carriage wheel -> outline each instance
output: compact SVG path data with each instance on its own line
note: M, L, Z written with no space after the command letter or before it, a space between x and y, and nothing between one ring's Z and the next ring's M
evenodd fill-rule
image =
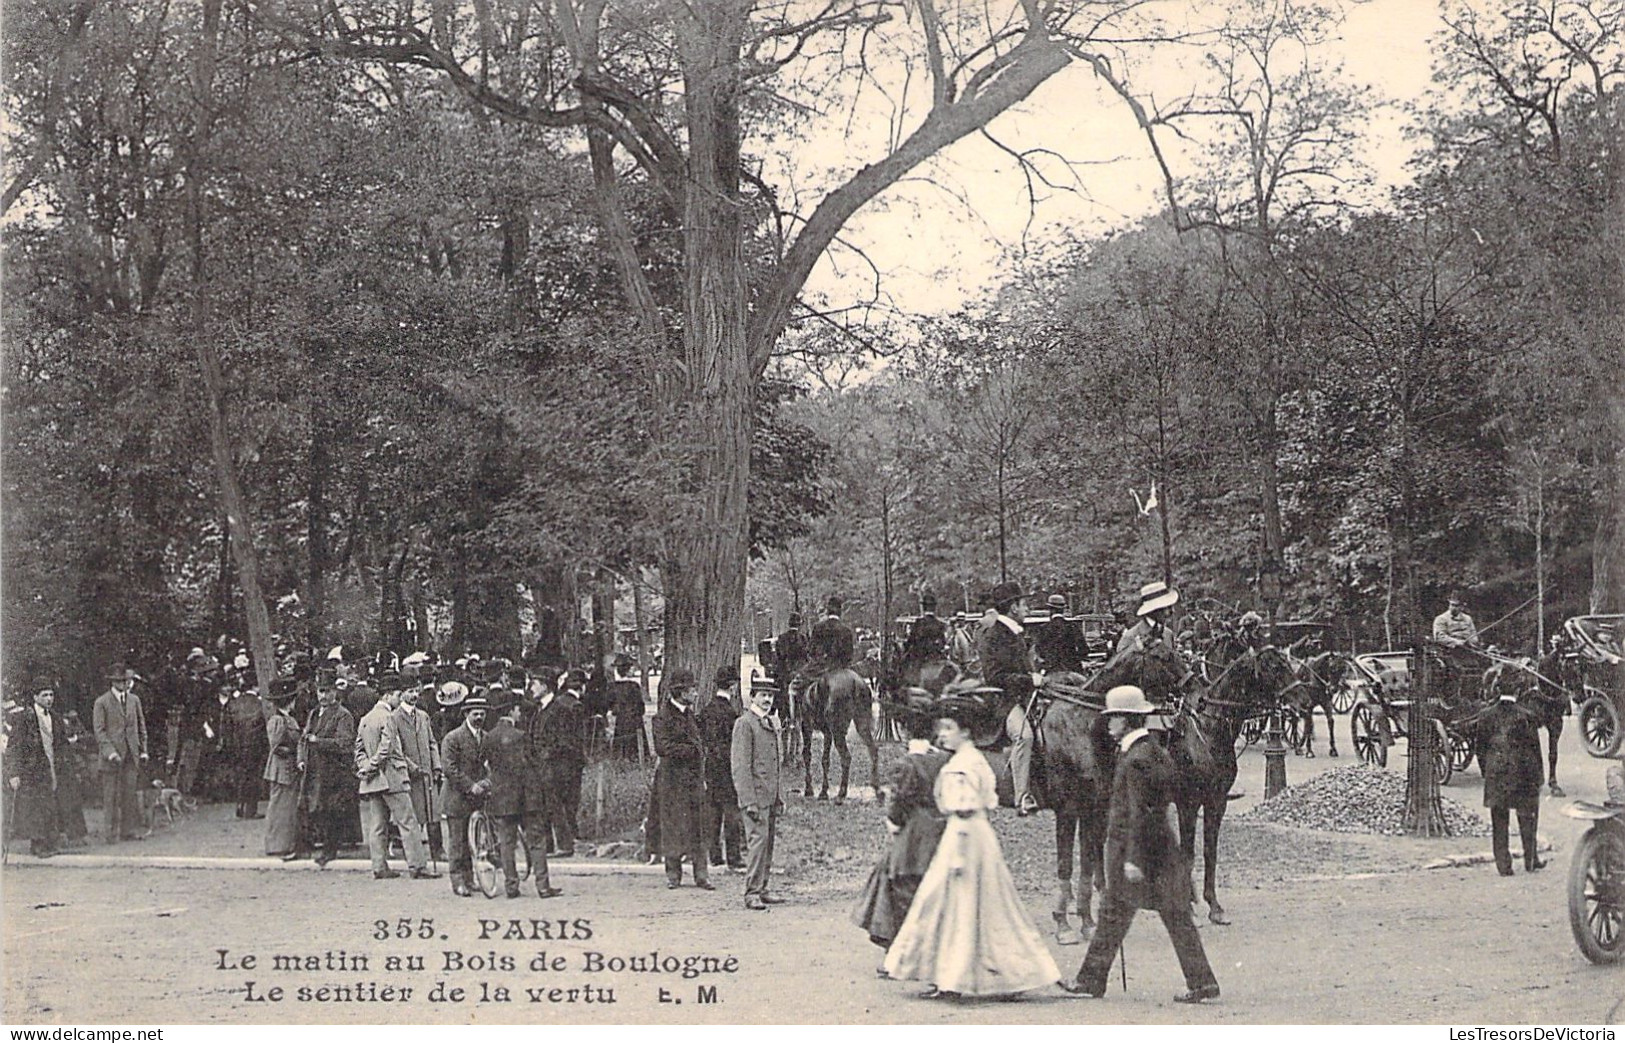
M494 825L483 812L476 810L470 817L468 825L468 838L474 883L487 898L495 898L502 891L502 877L497 839Z
M1470 740L1464 736L1456 735L1451 735L1449 740L1452 766L1455 771L1465 771L1472 763L1474 756L1474 749Z
M1612 758L1618 753L1622 742L1621 717L1618 705L1607 695L1593 695L1582 703L1577 712L1581 737L1588 751L1593 757Z
M1599 823L1584 835L1572 861L1568 887L1570 925L1577 944L1587 959L1596 964L1615 963L1625 954L1625 831L1610 823Z
M1438 785L1442 787L1448 784L1453 776L1454 772L1451 750L1447 745L1436 746L1434 753L1435 763L1435 773Z
M1354 704L1356 695L1353 689L1347 684L1338 684L1331 692L1331 701L1334 712L1341 714L1348 713Z
M1357 756L1364 763L1385 768L1387 760L1387 750L1383 743L1376 716L1376 711L1371 703L1363 703L1355 707L1351 722L1351 728L1353 743Z
M1296 713L1284 713L1282 722L1285 741L1291 749L1301 752L1304 747L1306 730L1304 726L1304 719Z

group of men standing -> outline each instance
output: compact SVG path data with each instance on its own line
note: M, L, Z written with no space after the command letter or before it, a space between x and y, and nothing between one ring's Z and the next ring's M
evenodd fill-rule
M714 891L709 875L710 867L723 864L743 874L745 907L762 911L781 900L768 887L778 817L784 806L780 774L782 750L780 723L775 711L776 687L766 683L753 685L743 712L736 705L739 676L736 667L719 669L710 698L701 706L694 672L677 668L666 681L666 693L652 726L657 765L648 828L649 850L661 854L669 888L681 888L683 862L690 863L694 887Z

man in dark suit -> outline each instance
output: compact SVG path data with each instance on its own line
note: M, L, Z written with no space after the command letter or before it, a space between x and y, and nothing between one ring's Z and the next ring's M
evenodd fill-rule
M904 645L902 656L905 668L942 658L946 653L948 634L946 624L936 616L937 603L934 594L927 592L920 597L920 616L911 623Z
M681 887L682 862L687 858L692 868L695 888L715 890L709 879L708 853L705 838L706 807L704 761L704 747L694 709L696 682L693 671L678 667L666 680L666 698L652 725L654 752L658 758L653 795L657 811L660 841L669 889Z
M799 674L806 662L809 654L807 639L802 629L803 621L800 613L792 612L789 617L787 630L776 638L773 643L774 661L774 676L782 686L787 686L792 678Z
M468 821L473 812L479 808L490 788L484 752L484 724L487 707L483 694L476 693L461 700L464 722L447 733L441 744L442 779L440 803L444 816L444 831L452 889L458 896L469 897L472 892L472 855L468 843Z
M732 734L739 711L736 705L739 672L735 667L726 666L719 668L714 681L714 695L699 712L699 723L705 754L706 793L710 815L706 828L711 866L727 865L729 869L742 872L745 868L742 846L742 821L730 770Z
M1540 718L1535 710L1520 703L1518 694L1507 692L1500 695L1496 703L1470 721L1464 728L1477 737L1484 782L1483 805L1491 811L1492 846L1499 875L1514 875L1509 844L1510 815L1516 811L1526 872L1534 872L1546 866L1538 857L1537 833L1540 790L1545 775L1538 733Z
M1174 800L1177 781L1173 761L1146 729L1146 715L1155 710L1139 687L1124 685L1107 692L1104 714L1111 735L1119 748L1112 786L1105 847L1106 882L1098 926L1074 983L1062 983L1069 992L1098 998L1105 994L1107 974L1139 907L1155 908L1168 931L1186 981L1187 991L1174 997L1176 1002L1195 1003L1219 997L1220 991L1190 913L1188 868L1184 862L1174 822Z
M586 762L586 712L580 698L586 678L580 670L570 670L566 675L559 693L544 690L527 724L526 737L532 768L532 789L538 790L545 813L541 820L546 824L540 835L528 839L554 857L573 857L582 773Z
M34 694L32 706L18 714L10 745L6 752L7 784L14 794L13 819L7 825L15 834L29 837L31 854L45 859L56 854L62 829L62 817L59 810L61 783L68 774L69 740L63 720L54 710L55 689L45 687Z
M1047 672L1080 670L1087 655L1087 645L1079 624L1065 617L1067 605L1065 595L1056 594L1048 598L1049 620L1037 628L1034 639L1034 649L1039 666Z
M149 759L146 725L140 698L134 691L134 683L140 676L122 663L109 673L110 689L97 699L93 707L93 731L96 738L103 781L104 842L140 839L141 816L137 796L140 773Z
M811 634L811 660L807 666L814 676L820 677L834 670L850 666L855 658L856 638L855 631L840 618L843 607L842 599L832 596L827 600L825 617L814 625Z
M1009 760L1018 815L1027 816L1037 809L1037 802L1030 792L1032 733L1026 717L1026 705L1033 689L1033 667L1022 622L1026 609L1024 595L1019 585L1006 581L996 586L988 595L995 614L993 621L983 632L979 642L979 655L984 681L1003 690L1003 697L999 708L1006 721L1006 733L1010 740Z
M498 714L495 724L486 732L483 742L489 788L485 795L484 812L491 818L496 832L507 898L519 898L521 893L516 860L516 847L526 808L526 791L530 775L530 768L526 737L516 726L520 708L518 700L504 689L495 689L498 700L491 709ZM544 861L539 868L538 887L544 891L547 873Z
M311 712L299 741L297 756L299 769L303 776L301 799L307 813L316 865L323 866L337 858L342 844L358 828L349 825L358 821L357 789L354 772L355 719L340 702L336 679L329 675L321 675L317 685L318 707Z

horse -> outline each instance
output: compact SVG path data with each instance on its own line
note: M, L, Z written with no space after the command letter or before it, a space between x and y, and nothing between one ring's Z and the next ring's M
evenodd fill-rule
M1348 664L1347 657L1333 650L1324 651L1303 659L1296 658L1288 648L1286 655L1295 679L1281 695L1290 711L1300 716L1304 726L1302 746L1295 752L1308 758L1314 758L1314 710L1321 709L1326 717L1330 757L1339 757L1335 739L1335 713L1332 699L1342 683Z
M1076 945L1093 932L1092 902L1094 889L1103 885L1103 849L1116 746L1101 723L1102 693L1120 684L1138 684L1151 698L1165 700L1176 690L1187 669L1178 657L1160 645L1114 659L1090 679L1069 671L1046 674L1036 702L1044 707L1034 728L1034 778L1047 806L1055 812L1058 891L1053 914L1059 944ZM1072 883L1075 845L1078 849L1081 885L1075 895ZM1069 917L1074 908L1081 921L1082 933L1073 930Z
M798 685L795 711L799 722L802 761L805 774L803 796L812 796L811 746L814 732L822 732L825 738L821 754L823 781L817 800L828 800L831 744L838 750L841 763L840 785L834 803L843 804L847 796L851 757L846 737L849 725L854 727L869 753L871 773L871 786L878 792L878 748L872 725L873 692L867 681L849 667L841 667L825 673L822 678L810 684Z
M1568 694L1571 678L1564 675L1566 670L1572 672L1571 662L1555 647L1536 661L1523 693L1525 703L1535 709L1539 717L1539 727L1546 729L1548 740L1547 784L1550 795L1559 798L1567 795L1557 781L1558 751L1565 717L1569 709L1570 698ZM1583 689L1583 679L1574 679L1573 690Z
M1194 707L1183 707L1168 745L1178 776L1176 807L1178 814L1181 846L1188 864L1194 865L1195 832L1198 815L1202 818L1204 867L1203 898L1209 907L1209 920L1218 926L1230 923L1216 897L1217 843L1230 792L1237 775L1236 735L1244 719L1271 706L1292 680L1292 670L1281 650L1268 645L1258 650L1248 649L1223 669L1205 692L1199 692Z

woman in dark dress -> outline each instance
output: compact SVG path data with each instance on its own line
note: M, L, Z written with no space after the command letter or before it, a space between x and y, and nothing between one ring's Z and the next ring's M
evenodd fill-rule
M930 742L934 731L933 699L917 697L892 712L908 728L908 752L895 767L887 785L886 825L892 840L872 872L852 914L852 922L866 931L873 943L887 949L907 915L917 889L939 845L947 821L935 802L934 783L949 755Z

